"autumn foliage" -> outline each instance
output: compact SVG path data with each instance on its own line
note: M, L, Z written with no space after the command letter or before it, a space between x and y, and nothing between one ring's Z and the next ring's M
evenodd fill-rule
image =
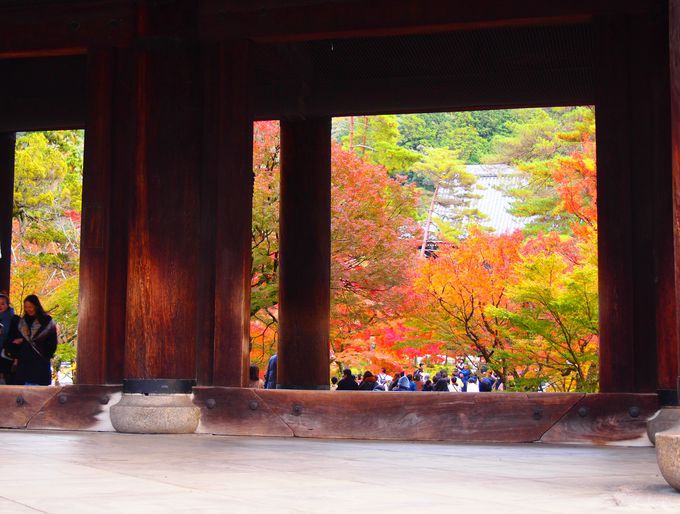
M597 281L597 207L594 129L588 109L564 114L575 129L560 134L540 112L519 127L527 130L515 140L506 135L498 146L516 153L507 158L524 174L528 190L536 191L526 208L527 230L497 235L477 225L474 216L461 217L468 222L450 231L440 231L441 240L431 258L422 257L423 203L431 203L417 176L399 172L399 165L431 169L425 156L421 165L413 164L413 151L402 161L389 160L385 148L397 147L396 119L386 117L391 127L385 143L378 140L383 131L376 130L368 139L362 133L350 134L332 147L331 363L337 373L344 367L377 372L383 367L391 371L407 369L423 358L428 367L447 367L458 357L481 363L497 373L508 390L594 391L597 387L598 314ZM279 160L278 124L274 122L262 122L255 125L255 179L253 241L252 361L263 367L277 345L278 194ZM351 145L360 138L372 142L375 153ZM524 192L517 192L517 212L521 215ZM369 122L364 129L385 124Z

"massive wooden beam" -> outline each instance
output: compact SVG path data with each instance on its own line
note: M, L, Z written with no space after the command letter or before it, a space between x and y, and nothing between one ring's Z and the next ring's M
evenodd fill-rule
M0 132L13 132L35 130L51 130L83 128L85 123L87 88L87 61L85 55L34 59L0 60L0 114Z
M10 284L12 241L12 226L13 204L14 180L15 152L15 133L0 133L0 250L1 254L0 259L0 291L9 292Z
M211 231L202 237L205 259L201 274L202 288L201 298L212 303L201 310L205 315L199 322L202 332L199 342L197 375L201 383L229 386L246 386L248 381L250 313L251 237L253 181L252 156L253 137L251 107L249 100L251 92L250 73L250 44L242 41L221 44L215 49L207 52L205 68L207 72L206 113L204 183L201 206L203 213L202 230Z
M24 1L0 6L0 59L9 59L42 56L85 54L88 47L121 46L129 45L135 33L135 2L130 0L106 0L74 1L63 0L56 2L44 2Z
M93 50L88 57L88 120L86 125L83 188L83 212L81 235L78 364L77 382L81 384L121 383L124 373L125 327L127 266L127 194L131 165L128 155L135 137L134 127L122 129L129 124L132 93L130 80L132 76L129 66L129 53L110 50Z
M138 128L134 149L134 167L130 187L132 193L129 224L125 376L132 379L193 379L196 371L197 304L198 294L196 274L201 265L199 252L200 181L202 110L198 50L191 33L179 32L178 18L186 20L186 27L190 27L194 8L188 4L181 6L163 3L141 3L138 23L142 36L157 41L137 50L133 59L135 67L135 97L134 116L128 123Z
M675 327L667 315L675 311L674 290L672 286L672 243L670 182L667 68L664 33L665 15L661 11L636 18L624 16L600 18L597 23L599 54L597 82L597 132L600 304L600 383L602 392L650 392L668 387L667 351L676 345Z
M331 121L329 117L281 122L280 253L279 292L279 339L277 379L277 388L324 389L329 387L330 240L330 226Z
M630 140L627 129L631 121L628 109L627 26L625 17L599 19L597 24L600 62L598 67L596 115L597 129L598 250L600 314L600 391L605 392L635 391L635 355L634 342L635 296L632 245L633 231L631 177L632 172L629 151Z
M450 0L430 0L415 2L411 0L376 0L369 2L349 0L331 2L323 1L276 1L262 0L244 3L238 0L202 0L201 5L200 30L203 38L216 39L228 37L250 38L256 41L293 41L356 37L417 34L496 27L578 23L591 20L593 16L611 13L642 13L660 2L653 0L645 2L638 0L554 0L550 2L531 0L508 2L504 0L482 0L475 2L458 2L454 5Z

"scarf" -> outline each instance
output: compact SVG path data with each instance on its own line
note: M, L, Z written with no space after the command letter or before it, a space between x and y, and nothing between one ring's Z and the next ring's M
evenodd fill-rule
M43 326L38 318L30 318L26 316L20 319L18 327L19 331L24 339L39 356L45 360L49 360L49 357L44 356L36 344L43 342L52 332L56 332L56 325L52 319L48 316L44 319L48 322Z

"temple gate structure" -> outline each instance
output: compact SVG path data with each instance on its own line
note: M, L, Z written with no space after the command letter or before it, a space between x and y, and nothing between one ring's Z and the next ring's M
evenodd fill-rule
M0 289L9 289L15 133L25 130L86 129L83 199L77 385L51 388L9 387L0 389L0 427L112 430L108 409L125 393L140 398L182 397L185 410L195 412L199 433L472 441L613 442L642 438L649 418L661 407L677 413L680 372L680 0L478 0L470 3L445 0L53 0L4 0L0 10ZM329 366L331 117L335 116L594 104L597 124L600 326L600 394L412 395L328 394ZM249 312L253 121L281 119L281 210L279 390L255 392L247 389ZM162 410L172 405L161 402L143 408Z

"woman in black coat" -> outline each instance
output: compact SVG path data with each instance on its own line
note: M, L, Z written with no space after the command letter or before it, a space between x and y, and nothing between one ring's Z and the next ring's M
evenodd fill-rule
M29 295L24 301L24 316L20 319L15 333L12 337L12 354L17 356L18 364L14 381L17 385L50 385L52 380L51 359L56 351L57 345L57 332L56 325L53 320L44 310L37 296Z

